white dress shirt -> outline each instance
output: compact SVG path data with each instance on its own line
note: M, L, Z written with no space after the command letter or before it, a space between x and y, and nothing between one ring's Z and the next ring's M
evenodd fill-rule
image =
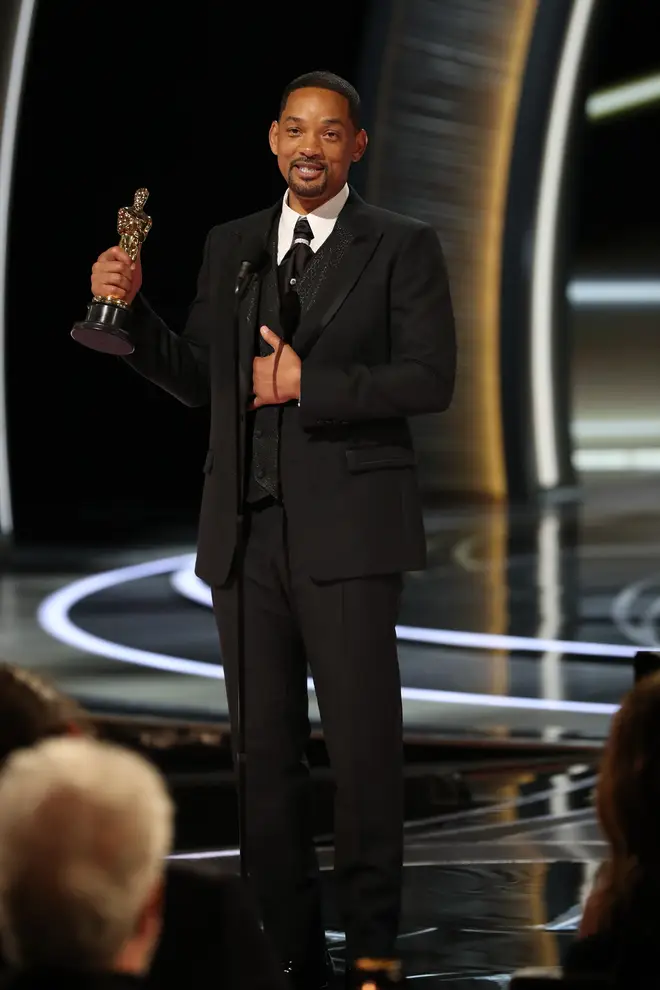
M305 215L313 231L313 238L310 245L313 252L317 251L332 233L338 216L346 202L349 195L349 187L346 183L338 194L317 209ZM289 189L285 194L279 223L277 261L279 266L292 243L294 234L295 223L304 215L296 212L288 205Z

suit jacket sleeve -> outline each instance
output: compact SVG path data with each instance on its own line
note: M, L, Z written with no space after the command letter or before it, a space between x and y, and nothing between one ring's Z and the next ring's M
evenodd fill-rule
M196 296L189 311L185 329L180 335L170 330L162 319L156 314L142 295L138 294L132 305L131 335L135 345L135 352L124 360L134 369L188 406L202 406L210 401L209 362L209 342L211 319L211 259L215 244L217 228L213 228L207 236L202 263L198 277Z
M402 247L395 261L390 288L391 325L391 357L387 364L370 367L360 364L338 367L302 363L300 412L303 425L308 428L323 424L398 417L443 411L449 406L454 388L456 353L454 319L444 258L436 233L431 227L426 225L415 228Z

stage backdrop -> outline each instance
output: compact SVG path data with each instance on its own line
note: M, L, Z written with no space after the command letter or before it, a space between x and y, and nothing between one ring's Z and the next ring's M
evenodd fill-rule
M416 436L427 497L456 493L480 498L528 500L572 485L569 435L565 295L567 274L565 204L570 189L566 167L576 135L576 110L580 110L596 9L594 0L378 0L373 5L364 74L374 139L370 150L367 195L379 204L429 221L440 233L448 262L458 323L459 368L456 398L449 413L416 423Z
M69 327L84 314L89 294L89 267L99 251L115 240L116 211L139 185L148 185L154 225L145 252L145 292L176 329L183 325L208 227L262 207L281 194L282 184L265 141L283 84L300 72L325 64L356 81L363 92L371 145L364 169L355 173L355 184L373 201L433 223L445 247L458 321L459 371L456 399L448 414L415 423L422 479L427 498L535 499L538 493L562 491L573 484L570 459L565 312L568 171L581 125L589 51L597 16L611 0L345 0L332 6L344 29L338 42L325 10L309 11L307 29L315 39L314 52L291 50L285 7L273 4L261 12L258 32L249 11L232 11L196 0L177 10L146 0L134 9L129 30L109 36L103 29L104 8L84 0L38 5L28 51L31 0L3 4L3 83L12 78L14 97L24 76L22 112L11 132L17 143L10 200L7 122L19 104L5 99L0 188L0 266L6 274L5 390L0 396L0 505L6 530L14 521L19 539L105 539L110 518L117 538L161 536L190 539L198 506L207 413L185 410L120 364L87 352L68 340ZM9 440L13 506L8 497L4 434ZM114 92L123 94L119 107L107 105Z

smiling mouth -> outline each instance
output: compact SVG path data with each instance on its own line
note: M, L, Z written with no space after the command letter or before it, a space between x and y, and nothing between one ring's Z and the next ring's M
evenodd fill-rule
M325 171L325 167L314 163L297 163L292 167L295 171L302 179L307 180L314 179L322 175Z

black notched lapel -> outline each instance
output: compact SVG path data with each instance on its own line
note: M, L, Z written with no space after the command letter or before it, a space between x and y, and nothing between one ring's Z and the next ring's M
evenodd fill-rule
M293 345L300 357L305 358L352 291L377 247L383 232L377 224L363 200L351 189L349 197L336 222L349 240L337 265L327 273L311 306L303 312ZM260 274L251 276L239 307L239 335L240 361L245 397L251 393L252 371L259 307ZM281 209L281 200L275 206L250 218L240 232L237 250L237 270L240 263L241 244L246 244L257 236L263 240L265 253L270 249L270 236Z
M242 397L246 399L252 392L252 364L254 356L259 310L259 295L261 275L271 262L268 253L270 246L270 235L281 208L281 201L273 207L263 211L249 219L239 234L239 243L237 247L237 271L242 259L240 255L242 246L252 244L259 239L263 244L264 254L259 271L249 276L247 285L240 302L238 310L239 357L241 372Z
M301 358L305 358L345 301L359 279L372 256L382 236L382 231L374 222L367 205L351 188L349 197L337 220L337 224L350 238L339 262L326 276L312 305L302 315L299 327L294 338L294 348Z
M255 339L259 307L259 277L257 273L249 276L248 285L242 297L239 307L238 331L239 337L239 357L241 373L241 386L242 396L245 400L252 390L252 366L255 350Z

